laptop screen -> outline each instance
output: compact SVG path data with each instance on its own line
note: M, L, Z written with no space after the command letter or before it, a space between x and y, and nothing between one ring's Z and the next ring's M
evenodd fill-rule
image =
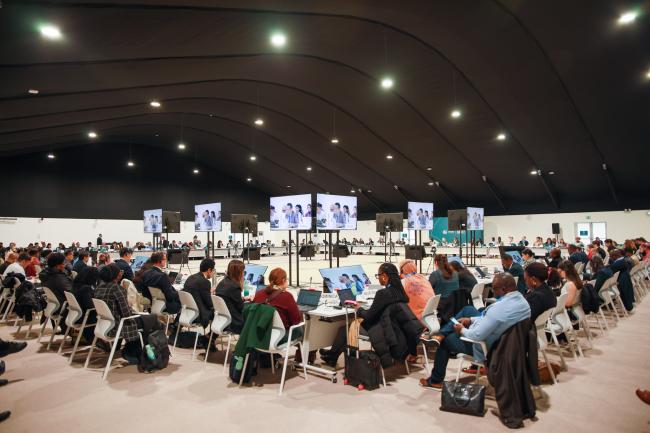
M297 303L298 305L309 306L318 306L322 292L318 291L312 290L301 289L298 294Z
M327 287L327 292L332 293L337 290L346 289L351 289L358 294L362 293L372 282L368 276L360 265L354 265L352 266L348 266L336 268L330 268L318 269L323 278L324 286Z
M340 301L340 305L342 305L347 301L355 301L356 299L351 289L343 289L337 291Z

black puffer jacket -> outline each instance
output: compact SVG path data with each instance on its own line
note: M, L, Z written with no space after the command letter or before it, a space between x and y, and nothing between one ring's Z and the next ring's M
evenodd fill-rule
M48 267L39 273L39 278L43 286L49 288L57 298L61 305L66 301L64 291L72 291L72 280L68 277L64 271L54 268L50 268Z
M409 354L415 354L419 337L424 329L423 325L412 312L406 303L402 302L398 302L390 305L385 308L382 313L379 320L366 329L370 338L370 341L384 368L390 367L396 360L401 361Z

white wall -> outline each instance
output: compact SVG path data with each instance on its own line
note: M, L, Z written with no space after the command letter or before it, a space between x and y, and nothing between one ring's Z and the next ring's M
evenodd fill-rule
M600 212L571 213L520 215L496 216L485 216L485 238L488 242L492 237L501 236L505 242L508 236L513 236L517 242L524 234L530 240L538 236L553 238L552 231L552 223L559 223L561 231L560 237L568 242L576 237L575 228L575 222L607 222L607 237L619 242L641 236L650 239L650 217L647 210L632 211L628 213L622 211Z
M493 216L485 216L485 239L500 236L505 240L511 235L518 241L524 234L529 240L535 236L552 237L551 223L560 222L561 236L567 241L575 237L574 226L575 222L607 222L607 236L617 241L642 236L650 239L650 216L646 209L627 213L621 211L605 212ZM33 218L19 218L15 219L0 219L0 241L6 243L15 242L19 245L26 245L31 242L43 241L55 244L62 242L67 245L76 240L84 246L88 241L94 244L98 233L103 234L104 241L130 241L132 245L137 241L152 241L152 235L143 233L142 220L120 220ZM379 236L375 231L375 221L358 221L358 230L341 232L340 238L362 238L366 241L372 237L376 242ZM287 238L287 231L271 232L268 223L259 223L258 230L263 232L263 239L269 239L276 244ZM193 222L181 222L181 234L169 235L170 240L189 241L195 235ZM230 223L223 223L223 231L215 234L215 240L227 240L229 233ZM206 233L196 233L204 243L207 238ZM394 233L392 239L397 240L399 234ZM236 235L236 240L240 240L242 235ZM326 235L320 234L321 241Z

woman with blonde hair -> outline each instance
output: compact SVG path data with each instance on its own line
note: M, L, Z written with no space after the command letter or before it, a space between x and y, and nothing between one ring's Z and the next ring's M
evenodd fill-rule
M404 260L399 263L399 268L403 286L409 300L408 305L418 319L422 319L422 315L425 307L430 298L434 296L434 292L432 287L427 278L422 275L417 273L417 269L415 261L411 260Z

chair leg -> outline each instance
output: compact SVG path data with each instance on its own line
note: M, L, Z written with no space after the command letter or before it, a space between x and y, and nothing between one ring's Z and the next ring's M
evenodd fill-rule
M196 349L198 341L198 339L199 335L197 331L195 338L194 347L193 346L192 358L190 359L194 360L195 359Z
M209 336L209 340L207 346L204 362L204 364L207 364L208 355L209 355L212 338L214 333L211 331Z
M387 386L386 381L385 374L383 366L380 365L380 370L382 375L382 379L383 387L386 388Z
M41 328L38 339L37 338L37 343L40 343L42 337L44 333L46 325L49 320L49 316L43 323L41 327Z
M270 358L271 367L272 371L272 374L275 374L275 369L274 356L273 354L269 354Z
M168 314L166 317L166 322L165 333L167 336L168 332L168 329L170 320L170 316ZM179 326L180 328L180 323Z
M106 365L102 376L102 380L105 380L110 369L111 364L119 341L119 334L116 334L116 338L111 342L110 341L111 347L111 351Z
M91 357L94 350L95 345L97 341L97 336L94 336L93 340L91 344L90 349L88 354L84 365L84 369L86 369L88 367L89 361Z
M241 387L242 386L245 375L246 370L250 354L251 353L247 353L244 359L243 369L242 370L239 383L239 387Z
M291 346L287 346L285 350L285 354L284 359L282 371L281 380L278 396L281 396L283 390L288 362L289 353Z
M58 327L59 327L60 317L59 318L54 320L54 322L51 336L47 347L46 350L49 351Z
M556 336L555 333L551 332L551 335L554 343L558 350L561 359L562 367L565 371L569 369L568 368L563 354L562 347L560 346Z
M584 357L584 353L583 352L580 344L580 340L578 334L575 330L571 329L570 332L571 335L574 340L575 338L575 345L577 349L578 353L578 354L580 357Z
M177 344L180 331L182 327L179 322L175 338L174 343L172 346L172 354L174 354L175 350Z
M17 332L16 330L16 334L19 334L23 325L25 324L23 319L18 327Z
M558 380L555 375L551 365L550 364L545 350L542 350L542 353L548 370L553 380L554 384L558 384Z
M303 369L304 379L307 380L307 371L306 366L309 361L309 354L304 352L304 347L302 343L300 343L300 350L302 358L302 360L301 365L302 363Z
M232 335L233 334L229 334L228 336L228 340L225 357L224 364L224 373L226 373L228 364L228 357L231 345Z
M66 339L72 327L68 326L65 332L62 340L59 346L59 348L57 352L57 354L61 354L63 348L65 344ZM73 337L71 334L71 341Z
M603 320L605 325L605 329L606 329L608 333L610 329L609 328L608 323L605 316L603 310L602 312L602 308L599 308L599 313Z
M73 359L75 355L81 338L83 333L84 327L82 327L79 331L72 351L69 358L68 363L71 364Z
M459 382L461 370L462 370L463 361L462 357L459 361L458 370L457 369L456 380L454 381Z
M428 356L426 346L423 341L422 344L421 342L424 358L424 365L426 370L428 371L430 370Z
M25 337L26 341L28 339L31 332L34 321L34 318L30 323L27 331Z
M404 363L407 375L410 375L410 369L408 363L408 362L405 358Z

